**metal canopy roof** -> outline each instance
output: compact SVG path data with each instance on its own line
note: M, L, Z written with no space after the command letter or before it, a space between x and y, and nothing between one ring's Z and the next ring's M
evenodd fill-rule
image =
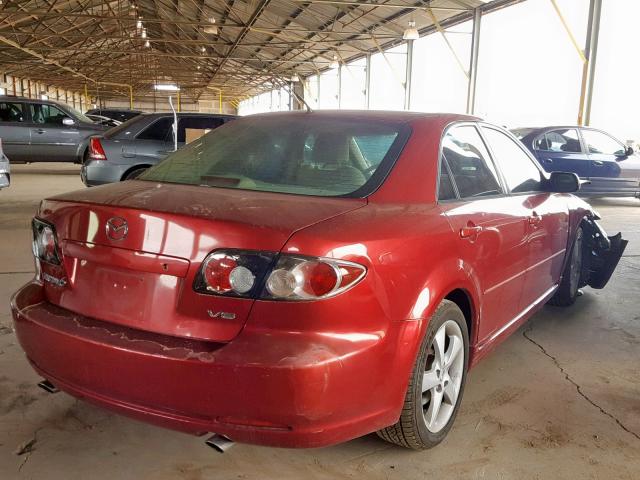
M503 7L523 0L496 0L489 2L478 0L368 0L364 1L318 0L125 0L106 1L82 0L33 0L29 1L5 1L0 7L0 72L79 91L87 84L92 94L99 85L102 98L125 95L130 84L137 98L150 93L155 82L175 82L181 86L183 96L199 99L211 98L219 88L227 99L240 98L268 89L266 83L274 78L289 79L293 74L308 76L327 68L335 57L344 62L402 42L402 33L412 19L422 34L435 29L434 16L444 27L470 19L474 8L479 7L486 11ZM213 18L218 34L210 33ZM96 84L96 80L113 84Z

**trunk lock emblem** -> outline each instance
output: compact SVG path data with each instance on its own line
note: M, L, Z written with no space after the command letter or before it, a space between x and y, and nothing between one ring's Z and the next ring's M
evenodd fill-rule
M106 225L106 233L109 238L116 241L122 240L127 237L128 231L128 223L124 218L120 217L112 217L107 220Z

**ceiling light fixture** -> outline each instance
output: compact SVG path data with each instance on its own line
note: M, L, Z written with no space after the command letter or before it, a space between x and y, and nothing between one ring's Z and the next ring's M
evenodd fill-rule
M154 89L158 91L179 91L180 87L175 84L154 84Z
M140 19L139 20L138 19L136 23L136 27L139 31L140 30L143 28L143 24L141 19Z
M403 39L406 40L417 40L420 38L419 33L416 27L415 21L412 20L408 22L408 28L404 31L403 35Z
M147 37L147 33L146 29L143 29L141 34L141 38L146 39Z
M203 30L205 34L217 35L218 33L218 28L215 24L216 21L214 17L209 18L209 25L204 26Z
M333 57L332 61L330 62L329 67L330 69L334 69L339 67L339 64L337 55L334 54Z
M202 46L200 50L203 54L207 52L205 51L207 51L205 46Z
M300 78L299 78L298 74L295 73L291 76L290 81L296 83L300 82Z
M144 44L145 47L148 48L150 47L150 41L148 40L146 40Z

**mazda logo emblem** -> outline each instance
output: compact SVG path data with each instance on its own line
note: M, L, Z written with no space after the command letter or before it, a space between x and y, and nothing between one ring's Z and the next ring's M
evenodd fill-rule
M127 236L128 232L128 223L124 218L120 217L113 217L106 221L106 233L108 237L112 240L123 240Z

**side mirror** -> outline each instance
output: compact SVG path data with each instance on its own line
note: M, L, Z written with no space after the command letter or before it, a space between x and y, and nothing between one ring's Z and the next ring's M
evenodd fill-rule
M76 122L72 119L68 117L64 117L62 121L63 125L67 126L71 126L75 125Z
M630 156L634 154L634 150L632 146L628 146L626 149L626 156Z
M547 185L548 185L548 191L556 193L572 193L578 191L580 187L580 182L579 178L575 173L567 172L551 172Z

